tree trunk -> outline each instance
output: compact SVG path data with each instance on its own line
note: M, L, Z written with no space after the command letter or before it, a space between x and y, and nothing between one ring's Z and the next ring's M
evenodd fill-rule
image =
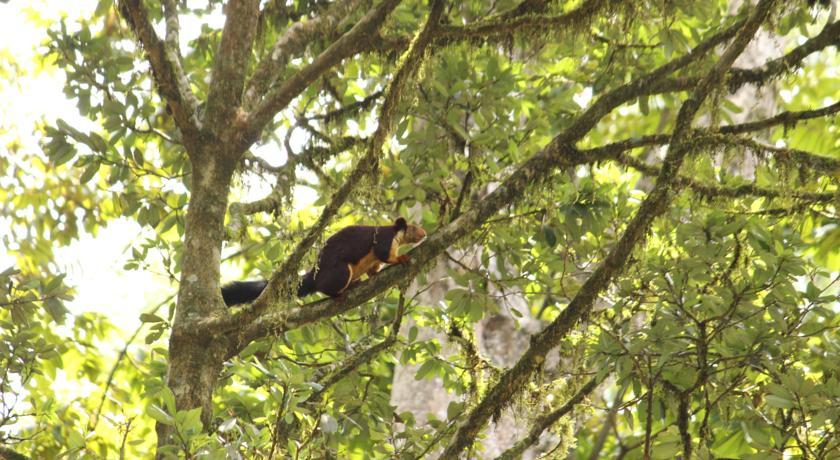
M227 197L234 167L234 163L225 159L232 157L217 149L205 147L200 155L192 155L191 195L186 221L183 257L181 264L181 276L176 311L169 343L169 362L167 384L174 394L177 410L186 410L198 407L202 408L201 419L206 430L212 419L212 394L227 351L228 342L221 337L214 337L197 330L194 326L198 320L211 316L217 316L225 313L225 307L220 294L219 277L222 245L224 238L224 218L227 206ZM178 440L171 426L159 423L156 427L158 438L158 457L164 445L178 444Z

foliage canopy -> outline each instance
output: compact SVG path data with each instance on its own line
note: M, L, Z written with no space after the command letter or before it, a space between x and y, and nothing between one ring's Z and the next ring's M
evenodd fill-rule
M42 152L9 142L0 161L3 244L15 254L17 266L0 273L0 444L35 458L170 456L213 458L411 458L487 454L481 432L507 410L517 415L521 430L502 458L515 458L529 447L561 457L698 458L836 458L840 453L840 346L838 178L840 174L840 55L840 26L824 8L766 0L736 8L725 1L398 1L394 0L146 2L100 0L85 18L49 23L43 66L64 71L64 94L78 106L79 117L37 126ZM162 271L171 277L173 296L141 314L142 329L119 332L104 315L67 312L72 290L54 262L56 250L123 218L143 226L125 269ZM413 264L391 268L353 288L345 300L299 301L288 296L300 269L311 264L324 236L353 223L385 224L398 215L409 216L431 234L412 254ZM397 413L392 396L396 369L408 367L457 396L443 414ZM512 320L517 334L531 335L513 363L501 364L488 354L482 327L497 317ZM253 306L226 310L219 295L221 274L269 277L269 287ZM53 389L67 383L90 389L72 400L55 399ZM1 65L0 72L26 79L24 69ZM106 351L124 335L131 337L114 354Z

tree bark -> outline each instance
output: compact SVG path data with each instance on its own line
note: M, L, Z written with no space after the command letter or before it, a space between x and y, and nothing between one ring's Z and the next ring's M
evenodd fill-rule
M192 154L191 196L186 218L185 245L181 267L181 276L176 311L169 343L169 366L167 374L167 384L174 394L176 406L179 410L201 407L201 419L205 429L209 427L212 417L212 394L227 352L228 342L223 338L203 333L195 324L202 318L227 314L221 297L219 282L220 275L221 249L224 238L224 218L227 205L227 197L235 163L229 159L234 156L206 143L197 154ZM176 434L171 426L158 422L156 428L158 436L158 457L162 447L177 442Z

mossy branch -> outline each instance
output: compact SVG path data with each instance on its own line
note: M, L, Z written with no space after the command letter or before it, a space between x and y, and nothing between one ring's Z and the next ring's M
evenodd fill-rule
M197 106L195 96L191 91L187 80L179 64L176 50L168 50L166 45L158 36L154 29L142 0L120 0L118 5L121 14L147 53L147 57L152 69L153 77L159 91L171 111L176 124L184 137L185 145L189 146L198 140L201 124L196 114ZM167 23L170 28L178 22L171 19L175 13L168 6L165 11L168 17ZM174 30L170 29L172 34Z
M190 84L183 69L181 52L180 51L180 27L178 9L176 0L165 0L163 3L163 8L166 25L165 46L167 54L168 60L172 63L174 76L177 80L177 86L184 99L187 106L189 106L194 114L199 105L199 101L192 91Z
M743 86L748 84L761 85L796 68L804 58L813 53L840 44L840 20L826 26L820 33L781 57L770 61L760 67L748 69L733 68L727 75L726 80L727 89L733 93ZM664 79L649 88L643 95L649 95L690 90L695 87L700 80L699 77L686 76Z
M538 441L541 434L552 426L561 418L569 413L591 393L597 386L599 382L598 378L593 378L588 381L563 405L553 411L540 415L534 422L529 431L527 436L516 443L496 458L496 460L514 460L520 458L523 452Z
M780 125L793 126L801 122L813 119L834 116L840 111L840 102L822 108L802 111L786 111L765 119L720 127L693 129L690 135L692 140L698 144L715 146L722 145L742 146L754 151L777 157L781 161L793 161L800 165L827 175L840 171L840 160L801 150L767 145L755 140L738 135L758 131ZM636 138L626 139L599 147L583 151L581 153L603 159L616 159L621 153L637 148L666 145L671 141L672 134L655 134Z
M497 40L520 34L551 33L565 30L579 29L581 25L590 22L598 15L603 13L609 8L614 8L627 1L588 0L577 8L561 15L552 15L532 14L532 11L541 9L530 6L527 0L516 7L491 18L462 26L441 25L434 39L434 46L462 43L466 41ZM405 49L410 41L410 37L401 35L397 36L384 36L369 44L369 51L387 52Z

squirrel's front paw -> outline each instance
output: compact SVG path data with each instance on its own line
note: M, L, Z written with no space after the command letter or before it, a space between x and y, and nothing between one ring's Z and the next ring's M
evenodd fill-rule
M405 254L397 257L397 263L400 264L409 264L411 259L409 255Z

